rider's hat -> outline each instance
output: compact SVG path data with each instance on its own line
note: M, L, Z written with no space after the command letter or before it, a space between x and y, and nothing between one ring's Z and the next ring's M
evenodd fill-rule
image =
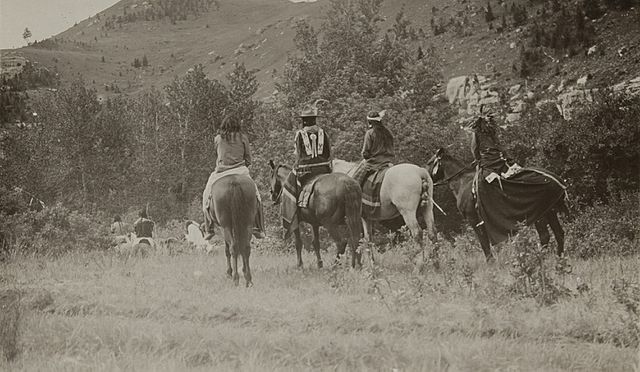
M311 104L306 105L302 110L299 116L299 117L303 118L308 117L318 117L318 106L317 108L318 103L327 102L329 102L327 100L323 99L318 99Z
M370 111L367 115L367 120L370 121L374 121L381 122L381 121L384 116L386 112L386 110L383 110L379 112L374 111Z

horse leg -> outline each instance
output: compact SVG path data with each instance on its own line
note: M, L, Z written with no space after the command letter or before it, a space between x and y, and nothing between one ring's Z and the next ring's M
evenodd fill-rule
M320 253L320 240L319 229L319 225L314 225L312 226L313 236L313 245L315 253L317 260L317 267L322 269L323 265L322 259Z
M374 261L375 263L374 254L374 250L372 245L371 238L373 234L373 227L374 221L367 221L366 219L362 218L362 224L364 233L364 237L366 244L367 249L369 252L370 258L373 264Z
M298 269L303 267L302 254L302 245L303 245L300 234L300 228L299 228L294 231L296 249L297 257L297 265Z
M242 256L243 262L243 270L246 286L246 287L250 287L253 285L252 282L252 276L251 274L249 261L250 255L250 250L251 248L249 243L243 252Z
M229 244L226 241L225 243L225 251L227 262L227 270L226 272L228 277L231 278L233 273L231 263L231 256Z
M472 227L475 232L485 256L487 263L491 263L495 261L495 259L492 254L491 249L490 242L486 230L484 226L477 226L478 221L471 220Z
M372 232L372 223L368 223L363 217L362 220L361 218L364 235L364 239L367 241L369 241L371 240Z
M424 249L422 229L419 224L414 212L403 211L401 213L405 222L411 233L414 241L418 246L423 253Z
M343 238L343 236L340 232L339 228L334 225L326 225L325 227L332 239L335 243L337 248L336 263L340 262L342 257L346 251L347 240Z
M564 231L562 227L558 218L557 212L554 210L550 210L547 214L547 220L557 242L557 254L559 257L563 257L564 247Z
M550 235L547 226L548 222L547 221L546 216L542 216L539 220L535 222L535 227L538 233L541 245L545 250L548 246L550 239Z

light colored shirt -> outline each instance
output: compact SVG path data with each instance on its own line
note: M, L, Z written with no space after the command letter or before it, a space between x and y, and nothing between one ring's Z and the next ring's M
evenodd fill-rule
M236 133L231 135L228 140L220 135L217 135L214 140L214 145L217 156L216 167L216 172L221 172L242 166L247 166L251 165L251 157L248 137L245 135L240 133Z

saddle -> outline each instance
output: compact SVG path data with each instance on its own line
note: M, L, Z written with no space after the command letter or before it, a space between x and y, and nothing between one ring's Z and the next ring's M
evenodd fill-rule
M307 180L307 181L302 187L298 196L297 202L297 206L303 208L307 208L309 204L310 199L312 195L314 186L318 179L322 175L316 175L311 178Z

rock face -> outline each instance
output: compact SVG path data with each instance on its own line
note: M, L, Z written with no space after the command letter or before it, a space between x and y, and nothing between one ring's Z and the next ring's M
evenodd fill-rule
M584 85L579 84L575 87L569 87L559 94L557 98L557 107L565 119L570 120L573 111L582 105L593 102L593 96L599 89L587 89L579 88ZM622 93L630 95L640 95L640 76L633 79L616 84L611 87L614 93Z
M507 111L503 111L498 92L494 89L495 83L480 75L473 74L455 77L449 80L446 91L446 97L450 104L457 106L461 115L470 115L477 114L482 106L488 107L503 113L506 123L512 123L517 122L528 104L534 100L536 96L533 92L524 90L521 84L512 85L508 90L509 99ZM546 90L547 95L556 95L554 99L547 99L543 102L555 102L556 106L560 113L565 119L570 120L574 110L580 106L592 102L597 89L589 89L585 88L588 76L584 76L577 81L575 86L568 86L565 80L560 81L558 88L551 84ZM624 93L630 95L640 95L640 76L612 86L611 89L616 93Z
M455 77L449 80L446 91L446 96L450 104L459 106L459 114L473 114L479 112L480 106L498 106L500 102L498 91L493 90L494 82L482 75L473 74Z

